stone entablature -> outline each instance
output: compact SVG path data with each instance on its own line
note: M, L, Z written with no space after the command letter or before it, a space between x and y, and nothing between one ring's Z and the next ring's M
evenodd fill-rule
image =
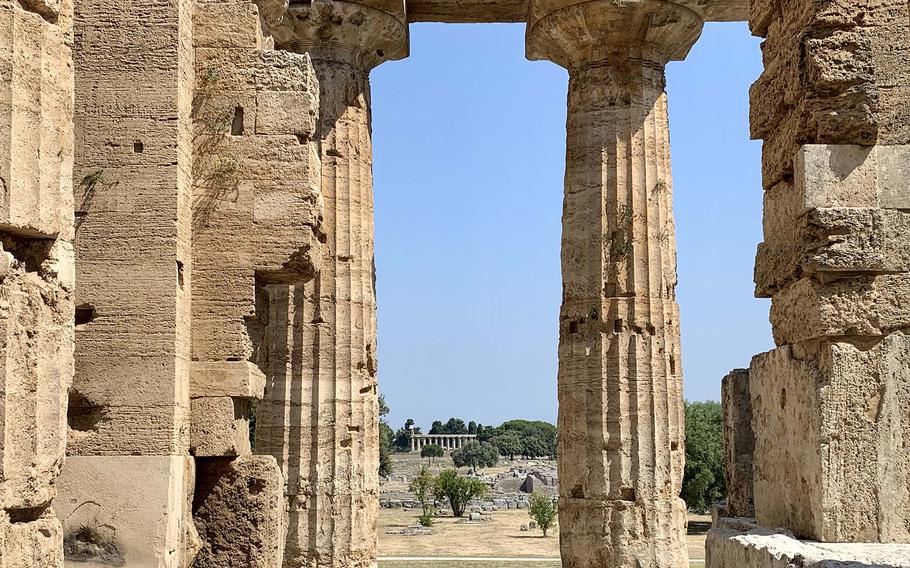
M477 439L477 436L473 434L412 434L411 439L411 451L418 451L428 445L437 445L446 450L453 450L462 448L468 443Z

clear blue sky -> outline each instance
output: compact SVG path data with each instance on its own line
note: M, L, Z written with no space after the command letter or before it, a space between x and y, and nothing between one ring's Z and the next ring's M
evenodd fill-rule
M411 26L411 58L382 65L372 73L380 387L391 407L390 423L397 429L409 416L427 428L432 420L456 416L492 425L513 418L556 420L557 326L561 292L560 245L565 147L566 71L548 62L528 62L524 57L524 25L418 25ZM668 67L678 251L685 393L690 400L719 399L720 380L731 368L747 366L752 355L772 347L767 303L753 298L752 270L756 245L761 239L760 143L748 141L748 88L762 70L758 43L743 24L710 24L686 61Z

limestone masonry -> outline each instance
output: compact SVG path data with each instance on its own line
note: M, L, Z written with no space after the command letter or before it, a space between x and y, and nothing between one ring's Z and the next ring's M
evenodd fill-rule
M723 380L728 497L708 538L707 567L910 566L910 131L910 8L905 0L277 0L0 0L0 370L0 568L370 568L376 566L379 442L370 73L378 65L408 57L410 22L525 22L528 59L549 61L568 70L567 145L562 247L563 293L559 324L559 487L531 475L506 481L559 492L562 563L568 568L682 568L688 566L682 486L685 450L675 232L665 65L685 58L708 21L747 21L763 42L764 73L752 88L751 136L763 140L764 240L755 259L756 295L770 298L775 348ZM467 438L426 436L412 442L458 448Z

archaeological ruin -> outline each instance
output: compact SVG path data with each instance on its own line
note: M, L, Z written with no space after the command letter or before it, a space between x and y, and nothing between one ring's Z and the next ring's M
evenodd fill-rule
M763 188L730 188L734 191L764 191L764 232L755 265L756 296L772 298L771 318L776 346L724 380L729 500L717 510L707 546L707 567L874 566L910 567L910 207L910 4L902 0L0 0L2 33L0 295L2 321L0 566L7 568L95 567L222 568L375 567L379 453L374 269L370 70L409 55L409 22L525 22L528 59L551 61L568 70L568 120L562 250L563 298L559 324L559 478L562 563L569 568L681 568L687 566L685 506L679 497L684 465L682 375L665 65L684 59L707 21L746 21L763 42L764 73L751 89L751 137L763 140Z

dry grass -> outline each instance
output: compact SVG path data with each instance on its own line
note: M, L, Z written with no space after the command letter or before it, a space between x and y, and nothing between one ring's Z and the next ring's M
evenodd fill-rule
M438 518L433 527L433 535L417 536L389 535L385 531L416 524L418 514L417 510L395 509L381 509L379 523L379 556L385 557L404 556L427 557L499 557L550 558L559 559L558 527L547 537L543 539L541 531L520 532L519 527L531 520L526 510L502 510L494 512L489 521L461 525L460 520L449 517ZM690 559L703 560L706 532L710 525L710 516L693 516L689 520L690 525L687 540ZM412 561L401 566L384 563L380 568L445 568L444 563L437 562L425 567ZM458 562L459 568L500 568L488 563L483 566L468 566L463 562ZM552 568L545 563L530 563L529 567ZM529 568L509 562L506 568Z
M436 519L432 535L418 536L386 535L387 530L416 524L418 514L416 510L396 509L381 509L379 523L379 556L411 556L426 557L449 556L472 557L512 557L559 558L558 529L554 530L544 539L540 530L520 532L520 526L532 521L526 510L498 510L486 521L466 524L462 524L460 519L445 517Z

